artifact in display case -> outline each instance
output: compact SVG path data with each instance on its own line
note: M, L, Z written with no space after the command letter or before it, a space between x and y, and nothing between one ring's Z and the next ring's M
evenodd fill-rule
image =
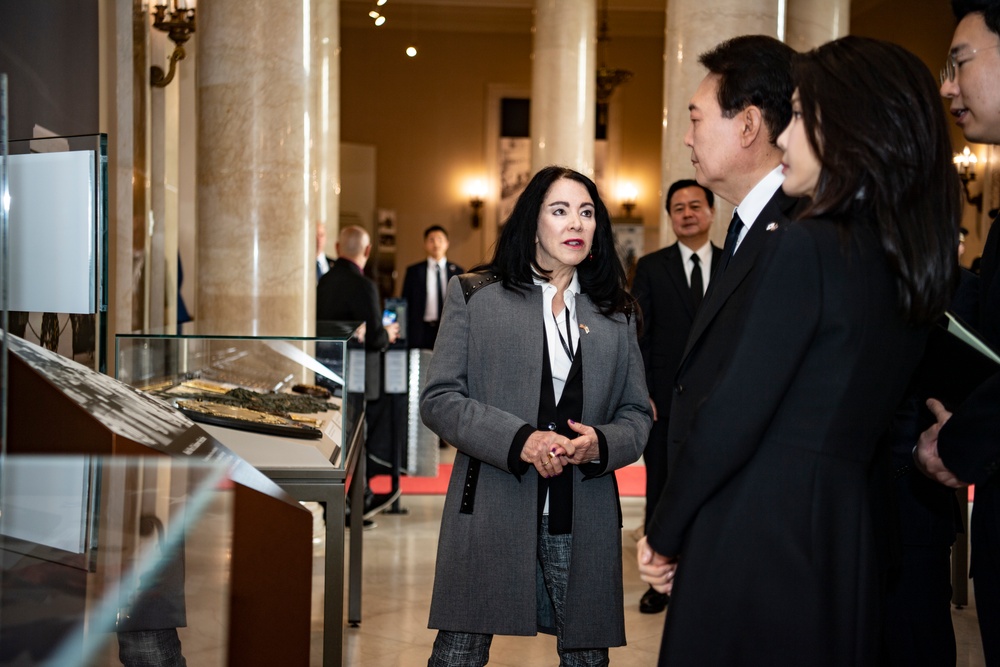
M357 326L343 326L331 336L319 338L210 336L191 334L121 334L115 337L118 379L173 406L195 422L273 436L312 440L328 461L336 466L341 465L344 449L363 412L364 376L363 349L357 355L351 342Z

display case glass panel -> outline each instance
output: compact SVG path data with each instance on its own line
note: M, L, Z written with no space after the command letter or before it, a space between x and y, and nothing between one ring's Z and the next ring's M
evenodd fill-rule
M0 637L4 664L103 665L120 665L119 650L166 651L179 648L189 664L222 666L227 664L228 627L233 515L233 485L227 484L228 464L158 456L116 457L8 455L5 464L8 475L34 483L5 486L0 500L5 508L0 522Z
M126 334L116 336L117 379L175 406L224 444L257 467L330 465L342 469L347 459L347 450L364 414L364 350L356 340L357 324L325 328L328 335L317 338ZM310 447L293 448L277 457L277 438Z

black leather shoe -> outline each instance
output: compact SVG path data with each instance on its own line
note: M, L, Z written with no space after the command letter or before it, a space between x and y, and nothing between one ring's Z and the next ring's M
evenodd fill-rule
M639 607L640 612L646 614L654 614L664 611L669 602L669 595L657 592L651 587L643 595L640 600Z

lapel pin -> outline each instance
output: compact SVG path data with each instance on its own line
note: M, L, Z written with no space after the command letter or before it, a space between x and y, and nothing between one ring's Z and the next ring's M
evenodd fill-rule
M766 227L766 231L773 231L777 229L779 225L775 222L770 222Z
M587 334L589 334L589 327L583 324L580 324L579 327L581 329Z

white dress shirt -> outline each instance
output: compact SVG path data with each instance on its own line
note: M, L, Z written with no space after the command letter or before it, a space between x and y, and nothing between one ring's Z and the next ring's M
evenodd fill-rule
M681 254L682 263L689 288L691 284L691 277L694 265L691 261L691 257L697 253L700 261L699 269L702 275L702 282L703 290L707 290L707 288L711 274L712 251L710 242L707 242L695 252L682 243L678 243Z
M428 257L427 262L426 295L426 301L425 310L423 318L424 322L434 322L439 319L438 296L438 288L434 281L440 277L441 282L441 288L440 293L444 295L447 285L447 258L442 258L440 262Z
M785 178L780 165L765 176L747 195L736 208L742 222L743 227L737 240L734 253L760 214L762 210L781 186Z
M575 299L580 290L580 286L575 270L570 283L563 293L565 307L562 312L554 316L552 310L553 301L557 291L556 286L534 275L534 283L542 287L543 295L543 317L555 398L557 405L561 397L573 361L563 344L575 355L576 347L579 340L578 323L575 306Z

